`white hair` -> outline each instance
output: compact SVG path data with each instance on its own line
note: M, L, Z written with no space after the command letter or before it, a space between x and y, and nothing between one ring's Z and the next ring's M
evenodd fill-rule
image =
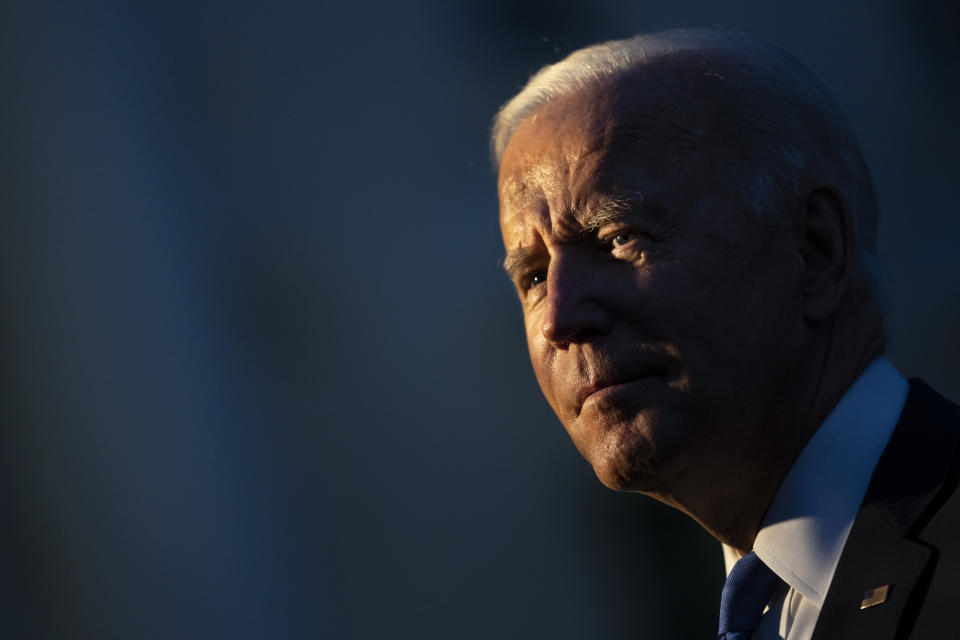
M736 111L738 127L734 152L731 156L733 188L743 204L757 217L789 224L789 202L796 202L802 178L814 176L827 181L842 194L851 212L860 277L882 305L883 297L876 258L877 206L875 187L855 136L841 111L818 81L798 60L772 45L739 32L708 30L675 30L597 44L574 52L559 62L545 67L532 76L524 88L498 111L493 124L490 147L497 167L516 127L544 104L612 82L631 82L630 73L646 65L669 62L683 63L670 67L716 77Z

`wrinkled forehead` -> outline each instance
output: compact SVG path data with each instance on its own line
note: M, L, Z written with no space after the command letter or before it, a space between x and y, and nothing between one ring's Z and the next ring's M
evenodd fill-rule
M583 159L602 147L606 137L605 133L615 115L610 111L609 96L599 91L582 91L567 97L557 98L541 106L523 120L513 133L503 155L500 166L498 185L502 197L519 197L535 185L542 188L552 180L561 180Z
M498 183L501 200L517 200L563 184L576 185L587 180L628 188L631 181L640 175L650 180L695 181L698 188L722 185L739 129L736 110L720 85L722 78L693 71L686 66L675 67L663 65L639 70L600 82L571 94L555 98L538 108L516 128L502 158Z

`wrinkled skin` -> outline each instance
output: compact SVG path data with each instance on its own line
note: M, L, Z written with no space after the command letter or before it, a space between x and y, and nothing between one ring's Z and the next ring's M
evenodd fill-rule
M804 354L803 272L796 233L785 225L759 224L733 193L728 154L735 137L722 106L713 104L708 91L698 96L681 77L650 69L632 88L602 87L544 105L517 128L503 155L498 183L506 268L520 295L531 362L544 396L600 480L612 489L642 491L685 510L695 493L743 490L729 474L739 464L754 465L776 449L782 413L796 410L791 391Z

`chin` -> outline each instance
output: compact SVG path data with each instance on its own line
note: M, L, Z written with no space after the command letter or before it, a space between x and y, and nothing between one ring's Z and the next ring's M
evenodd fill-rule
M595 448L590 460L597 478L607 487L616 491L632 492L649 490L662 475L660 462L657 458L649 441L633 431L627 436L610 434L605 443Z

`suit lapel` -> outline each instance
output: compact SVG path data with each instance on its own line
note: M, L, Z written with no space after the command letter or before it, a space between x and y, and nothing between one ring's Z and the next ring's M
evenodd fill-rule
M895 638L899 621L932 560L933 552L922 544L906 539L892 525L876 503L863 507L848 539L815 629L814 640L845 639L883 640ZM881 588L880 595L874 599L883 601L862 609L871 592ZM882 590L884 586L888 587L884 598Z
M813 635L813 640L829 640L837 638L883 640L907 636L924 596L936 563L936 551L915 537L942 503L945 478L949 475L960 440L960 431L956 426L956 408L922 382L912 379L908 399L894 432L877 466L833 578ZM874 592L872 600L870 592L886 585L888 589Z

